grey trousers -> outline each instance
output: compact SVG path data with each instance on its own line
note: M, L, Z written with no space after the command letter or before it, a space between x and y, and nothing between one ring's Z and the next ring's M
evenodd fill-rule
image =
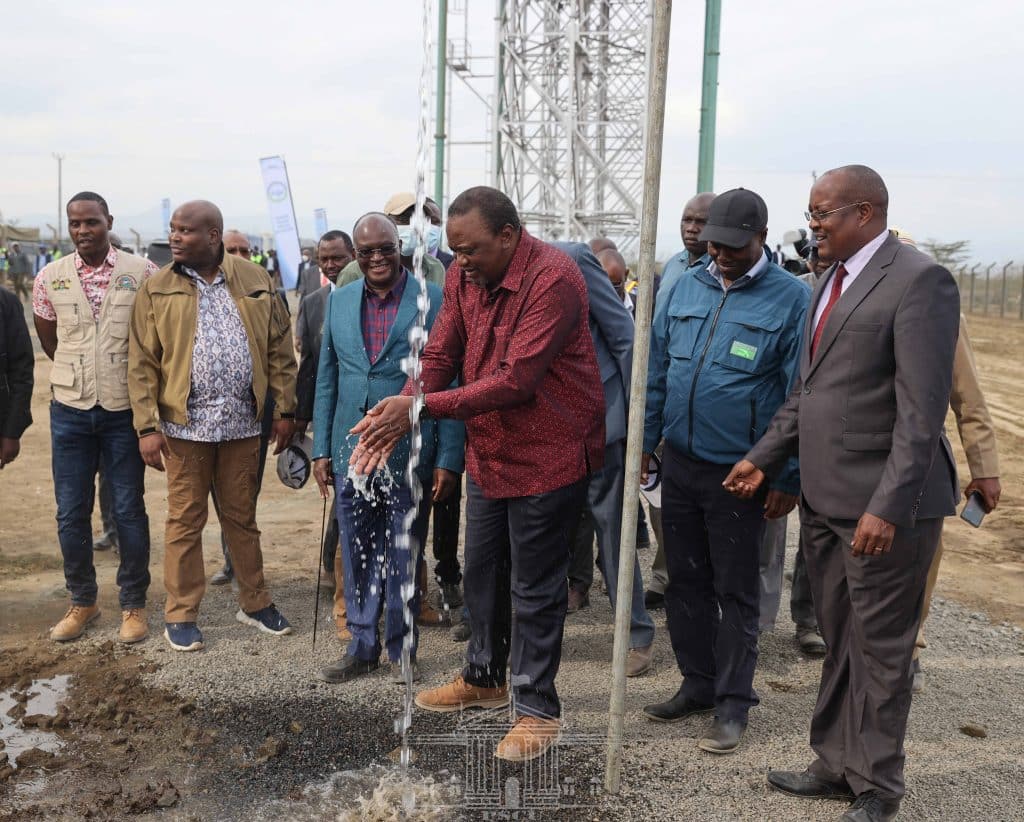
M810 744L818 758L808 767L811 772L830 780L845 779L856 795L875 789L886 799L898 800L904 796L904 740L911 701L911 661L920 619L927 575L941 533L942 519L920 520L914 528L897 528L892 549L886 554L854 557L849 549L857 521L834 519L817 514L804 503L801 508L801 532L819 629L827 645L818 696L811 723Z
M590 571L588 579L592 580L593 553L591 533L596 532L598 545L598 562L605 579L611 604L615 609L617 596L624 483L624 462L625 442L621 440L606 446L604 468L590 476L587 488L587 503L579 528L584 538L575 538L569 574L571 584L576 578L586 582L586 589L590 588L586 571ZM634 559L631 612L630 648L647 647L653 642L655 631L654 624L644 605L643 581L638 559Z
M759 596L760 604L759 631L769 631L774 629L781 600L785 554L788 516L766 520L766 526L759 553Z

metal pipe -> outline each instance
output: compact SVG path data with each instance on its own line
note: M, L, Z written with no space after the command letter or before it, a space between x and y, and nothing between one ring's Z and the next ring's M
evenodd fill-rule
M1011 261L1004 265L1002 271L1001 303L1000 304L1000 316L1001 318L1005 316L1005 312L1007 293L1007 273L1009 268L1013 263L1012 259Z
M128 229L135 238L135 247L138 253L142 254L141 234L133 228Z
M706 0L704 54L698 164L697 192L712 191L713 189L717 103L719 49L721 12L721 0Z
M973 313L974 309L974 301L976 277L976 271L980 264L978 263L971 268L970 274L971 278L970 283L970 295L968 313Z
M983 312L986 316L989 312L990 298L990 277L991 271L996 265L995 261L986 269L985 292L985 300Z
M639 253L636 319L625 466L625 475L614 635L611 696L610 700L605 790L613 795L619 792L621 779L625 686L635 554L637 515L639 500L639 469L642 453L646 390L652 310L656 236L661 174L666 87L672 0L655 0L651 42L652 56L646 123L646 145Z
M64 154L54 153L51 155L57 160L58 178L58 190L57 194L58 202L57 213L58 223L56 231L56 243L59 249L61 247L63 230L63 208L62 185L62 162L65 156Z
M434 199L441 210L444 206L444 181L446 125L445 119L447 68L446 56L447 48L447 0L438 0L438 24L436 98L435 157L435 174Z

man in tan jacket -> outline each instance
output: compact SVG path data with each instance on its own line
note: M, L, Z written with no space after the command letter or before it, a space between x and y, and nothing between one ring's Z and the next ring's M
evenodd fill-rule
M168 473L168 513L165 542L165 638L176 651L192 651L204 647L196 620L205 585L201 542L211 488L216 484L223 528L239 588L238 621L275 635L291 634L292 628L274 605L264 581L259 533L255 518L260 423L268 388L276 405L271 435L279 454L293 434L296 370L289 319L265 269L247 260L224 253L222 213L211 202L195 201L183 204L172 216L169 238L173 261L152 277L139 292L131 318L128 386L141 457L148 466Z
M964 317L961 313L960 328L954 358L950 402L972 478L964 490L965 497L969 497L975 490L981 495L983 508L988 512L995 509L1001 496L995 429L979 384L978 373ZM943 543L941 537L929 570L920 625L913 655L913 692L920 692L924 686L924 676L921 670L919 657L921 648L927 647L924 634L924 624L927 618L943 551Z
M117 579L122 620L119 638L124 643L138 642L148 635L145 607L149 582L150 535L143 495L144 465L138 455L127 388L128 322L137 293L156 267L142 258L118 251L109 241L113 220L104 197L86 190L73 196L67 204L68 229L77 251L42 268L33 285L34 324L44 352L53 362L50 377L51 394L50 413L54 494L56 498L58 532L70 605L64 617L51 629L50 638L57 641L75 640L100 616L91 527L96 471L101 468L109 480L113 518L120 546Z

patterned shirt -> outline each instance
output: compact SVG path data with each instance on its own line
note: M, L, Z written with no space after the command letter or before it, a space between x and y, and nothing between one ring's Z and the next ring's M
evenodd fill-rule
M192 360L191 383L187 406L188 425L181 425L162 420L163 433L174 438L202 442L221 442L259 436L260 429L253 392L253 367L247 333L225 280L223 271L219 271L212 284L208 283L193 270L184 268L187 275L196 283L198 304L197 321Z
M94 321L98 321L103 300L110 283L112 273L116 264L118 252L112 245L103 262L97 267L88 266L76 251L74 255L74 263L84 294L91 307ZM36 277L33 287L33 310L35 315L45 320L56 321L57 315L52 305L43 277ZM159 269L147 259L144 278L148 278Z
M449 267L442 304L421 359L424 404L432 417L466 420L467 471L488 498L507 498L541 494L573 483L604 466L604 390L588 323L589 304L585 282L578 266L563 252L530 236L524 228L503 279L492 290L476 285L460 269L457 259ZM450 382L461 373L461 387L448 389ZM410 382L401 393L412 393Z
M408 277L407 273L403 268L397 282L387 294L382 297L365 285L362 306L362 326L365 349L370 363L375 363L386 343L396 318Z

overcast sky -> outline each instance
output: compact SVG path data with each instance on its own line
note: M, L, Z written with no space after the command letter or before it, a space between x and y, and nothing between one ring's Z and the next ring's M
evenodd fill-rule
M64 197L84 188L106 195L120 230L158 231L161 199L209 198L221 205L229 222L254 233L268 230L258 157L282 153L287 160L300 229L313 234L313 208L326 207L332 227L350 228L353 217L382 206L389 193L413 187L421 54L421 5L415 0L274 3L182 0L173 4L94 1L84 4L37 0L7 5L0 83L0 212L25 224L56 220L56 165L51 152L64 152ZM768 204L770 240L801 225L812 171L855 162L870 164L885 177L891 194L890 220L919 238L969 239L978 261L1024 259L1021 239L1024 127L1020 88L1024 73L1015 34L1024 28L1024 3L990 0L917 3L865 0L857 4L725 1L722 20L716 191L742 185L762 193ZM673 19L658 255L677 249L680 207L695 188L703 34L703 2L676 0ZM478 55L493 49L493 0L464 0L470 7L470 35ZM453 159L452 191L488 181L481 151L459 148ZM463 139L484 138L486 122L481 109L459 100L451 132Z

